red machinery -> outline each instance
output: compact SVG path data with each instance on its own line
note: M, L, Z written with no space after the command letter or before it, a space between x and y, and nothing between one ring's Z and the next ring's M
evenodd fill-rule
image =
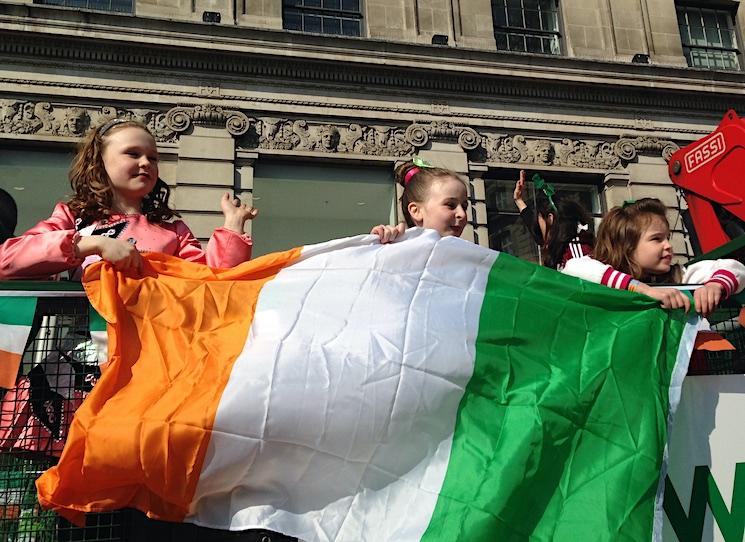
M696 253L707 253L745 234L745 120L741 120L733 109L726 113L716 130L709 135L675 152L669 162L669 174L672 182L683 190L687 201L689 217L686 222Z

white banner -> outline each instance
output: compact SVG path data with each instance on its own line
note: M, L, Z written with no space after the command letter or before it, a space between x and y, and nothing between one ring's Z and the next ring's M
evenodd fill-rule
M669 468L665 499L665 522L663 536L664 542L708 542L713 541L742 542L745 529L745 375L724 375L720 376L688 376L684 383L681 402L675 417L669 445Z

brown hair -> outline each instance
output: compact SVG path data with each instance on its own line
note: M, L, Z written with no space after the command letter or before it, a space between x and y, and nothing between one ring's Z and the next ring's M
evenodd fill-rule
M408 227L414 227L416 225L408 210L409 203L414 202L422 202L426 200L430 188L434 180L445 177L452 177L459 180L462 180L456 173L446 168L432 167L421 167L416 165L411 161L398 165L395 170L394 177L397 183L401 185L404 189L401 199L401 205L404 218Z
M646 282L667 283L679 282L681 278L681 270L676 264L666 273L662 275L647 276L637 263L633 259L633 255L644 231L649 225L654 217L659 217L669 227L666 215L667 208L658 198L643 198L623 207L615 207L606 214L599 227L593 252L593 257L617 270L628 274L638 280L642 280Z
M137 127L152 135L148 128L140 122L132 120L115 119L104 123L93 129L81 140L69 171L68 176L73 193L68 205L73 215L80 220L80 225L84 226L96 221L106 219L111 216L113 203L113 188L103 162L103 154L106 144L105 137L117 130L127 127ZM142 200L142 212L150 222L159 223L181 215L168 207L170 188L159 177L152 191Z

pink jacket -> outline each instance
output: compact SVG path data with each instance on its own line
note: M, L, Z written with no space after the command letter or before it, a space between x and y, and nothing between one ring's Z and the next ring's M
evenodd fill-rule
M97 223L76 231L76 220L65 203L57 203L51 217L42 221L19 237L9 239L0 246L0 280L45 278L63 271L83 267L101 258L96 256L83 259L76 256L74 244L81 235L103 235L122 239L135 244L140 252L159 252L177 256L186 260L222 268L232 267L250 259L253 241L247 236L222 228L216 229L208 244L206 253L183 221L179 220L157 224L148 222L144 215L114 215L108 221Z

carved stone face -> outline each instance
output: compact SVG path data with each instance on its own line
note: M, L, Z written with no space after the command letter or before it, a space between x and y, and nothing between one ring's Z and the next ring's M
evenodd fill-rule
M386 147L389 140L390 135L388 130L382 129L375 129L376 139L376 143L382 147Z
M549 142L541 140L536 142L534 150L535 154L536 160L547 164L550 160L551 146Z
M86 111L80 108L72 108L68 113L66 124L69 132L74 135L81 135L85 130L86 119L88 115Z
M34 104L30 103L28 103L23 105L23 118L29 120L33 119L35 115Z
M321 144L325 150L335 150L339 144L340 138L340 134L338 130L334 127L330 127L321 132Z

